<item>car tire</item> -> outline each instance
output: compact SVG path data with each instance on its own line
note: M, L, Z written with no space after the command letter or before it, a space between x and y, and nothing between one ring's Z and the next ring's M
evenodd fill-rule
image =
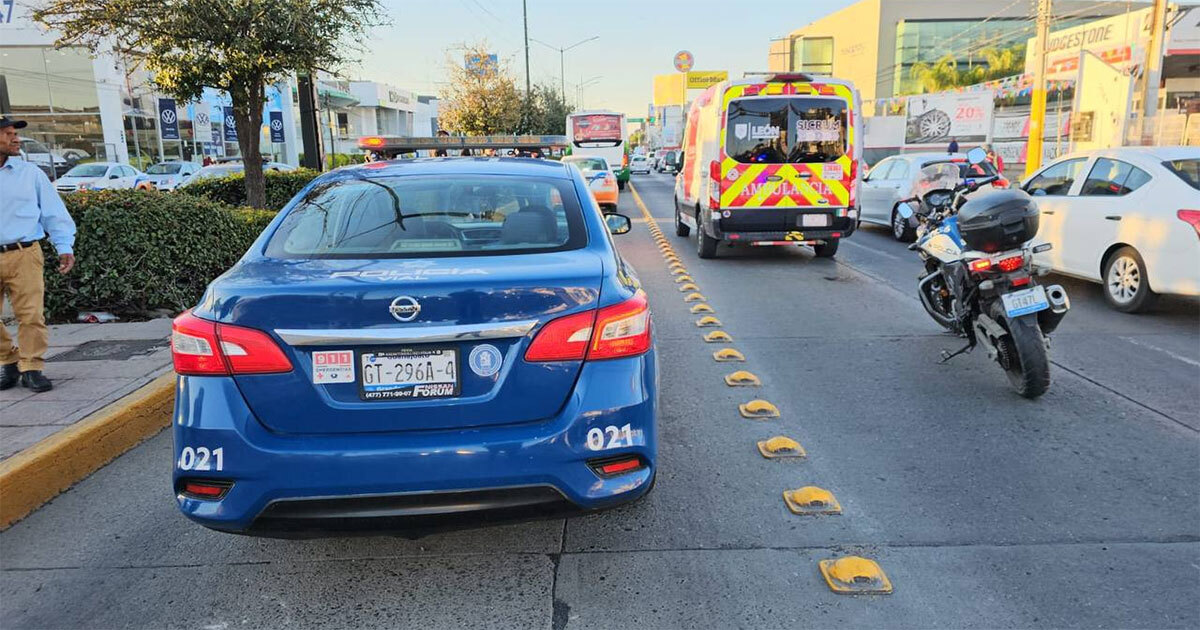
M675 203L674 219L675 235L681 237L688 237L690 234L690 227L682 222L677 199Z
M823 244L818 244L813 247L816 257L823 258L831 258L835 256L837 252L840 243L840 239L833 239Z
M890 226L893 237L898 241L907 243L915 240L915 230L908 224L908 220L901 216L895 207L891 214Z
M718 241L707 234L703 227L699 217L699 211L697 211L697 254L702 259L711 259L716 257Z
M1112 253L1105 261L1101 279L1105 298L1109 305L1116 310L1127 313L1136 313L1146 311L1156 301L1157 295L1150 289L1146 266L1141 256L1134 248L1125 246Z

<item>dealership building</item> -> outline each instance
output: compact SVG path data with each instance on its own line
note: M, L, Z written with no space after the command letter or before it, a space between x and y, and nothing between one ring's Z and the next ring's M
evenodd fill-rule
M202 156L233 157L240 155L235 131L225 109L231 104L227 94L207 88L198 103L177 103L156 92L147 72L132 67L119 55L107 49L94 54L78 46L55 49L56 34L35 23L28 2L15 2L10 10L0 1L0 113L27 121L29 126L20 131L25 158L59 174L76 161L114 161L142 168L161 160L200 160ZM437 131L437 102L390 85L368 81L345 82L323 77L315 83L324 151L358 154L357 136L377 133L430 136ZM302 150L299 129L298 93L295 79L268 86L265 93L261 147L265 157L297 166Z
M831 75L853 81L861 94L868 114L873 113L876 100L920 92L920 87L911 75L911 68L918 63L933 63L950 54L961 69L988 64L982 51L989 48L1002 49L1025 45L1026 40L1036 34L1031 2L975 2L959 0L863 0L797 29L770 43L767 69L774 72L792 71ZM1097 19L1125 12L1130 5L1124 0L1104 2L1069 0L1057 0L1053 3L1054 17L1053 28L1067 28Z

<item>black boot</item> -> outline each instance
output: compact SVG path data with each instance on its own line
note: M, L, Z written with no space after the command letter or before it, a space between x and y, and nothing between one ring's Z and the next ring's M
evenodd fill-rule
M34 392L43 392L51 390L53 386L50 380L44 376L40 370L29 370L21 373L21 382L22 386Z
M13 363L0 367L0 390L6 390L16 386L19 381L20 373L17 364Z

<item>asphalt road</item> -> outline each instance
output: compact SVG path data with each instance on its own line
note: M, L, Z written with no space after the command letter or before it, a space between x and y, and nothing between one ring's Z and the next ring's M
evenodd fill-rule
M747 363L716 363L647 229L630 192L622 195L621 210L638 220L633 232L617 239L650 294L663 361L660 469L656 489L642 502L602 514L437 535L413 540L385 536L288 542L211 533L177 515L170 489L170 436L163 433L98 472L0 536L0 627L8 628L77 627L504 627L600 628L745 627L1200 627L1200 308L1194 300L1168 300L1159 312L1132 317L1107 310L1095 286L1067 282L1074 308L1054 338L1052 390L1037 402L1012 395L1003 374L980 353L937 365L938 352L957 345L923 314L913 292L917 263L885 230L865 229L844 244L836 260L817 260L805 249L723 249L720 260L697 260L693 240L668 237ZM895 585L892 595L844 596L828 591L817 561L852 553L876 559ZM782 491L810 485L829 489L843 505L841 515L797 516L785 509ZM634 186L664 231L671 234L671 179L637 175ZM754 442L775 435L790 435L808 451L807 459L764 460ZM736 404L761 397L780 407L781 418L757 422L739 417ZM729 388L721 377L741 367L761 377L761 389Z

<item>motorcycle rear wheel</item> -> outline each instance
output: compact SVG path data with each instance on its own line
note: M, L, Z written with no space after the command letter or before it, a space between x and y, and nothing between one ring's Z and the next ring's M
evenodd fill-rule
M1000 344L1009 344L1008 348L1002 348L1013 354L1007 360L1008 365L1004 365L1005 359L1001 356L1001 366L1005 371L1011 385L1018 394L1025 398L1034 399L1042 395L1048 390L1050 383L1049 361L1043 336L1035 315L1027 315L1011 320L1006 319L1002 308L997 301L991 310L992 317L1008 330L1007 339L998 340Z

